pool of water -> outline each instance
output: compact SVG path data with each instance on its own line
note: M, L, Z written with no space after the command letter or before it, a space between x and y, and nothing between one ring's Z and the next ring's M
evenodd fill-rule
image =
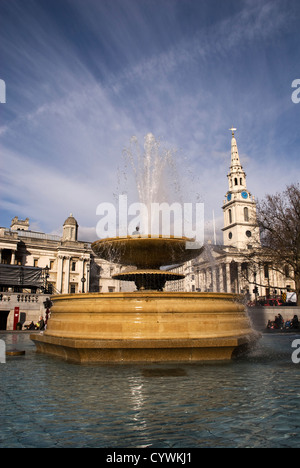
M49 356L36 353L35 348L27 333L6 333L0 334L0 339L5 340L7 349L18 349L27 351L23 357L6 357L6 364L0 364L0 447L41 447L172 448L222 447L300 447L300 364L292 363L292 340L300 339L300 335L264 335L256 348L247 356L229 363L145 365L83 365L71 364Z

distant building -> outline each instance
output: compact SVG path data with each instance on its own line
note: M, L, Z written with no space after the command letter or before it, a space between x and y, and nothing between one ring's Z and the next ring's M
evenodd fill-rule
M90 242L78 241L78 223L72 214L64 221L62 237L30 230L29 219L21 220L17 216L13 218L10 228L0 227L0 329L12 328L12 319L14 307L18 306L26 322L34 317L36 321L40 313L44 311L43 301L52 294L92 292L112 292L122 290L122 283L112 279L112 275L119 272L121 267L96 258L92 251ZM32 273L41 272L38 281ZM33 279L24 282L24 277Z
M63 224L63 230L62 237L30 230L29 219L21 220L17 217L13 218L10 229L6 228L0 228L0 264L15 265L26 267L47 268L47 287L55 293L77 293L90 291L99 292L118 291L120 287L119 282L111 279L112 274L119 271L119 267L95 257L91 249L91 243L78 240L78 223L71 213ZM21 290L20 285L13 285L9 288L1 283L0 276L0 291L10 290Z
M176 290L180 287L187 291L199 291L206 292L213 291L245 294L249 301L262 297L282 294L294 288L294 283L289 279L273 269L271 264L264 262L261 248L259 231L256 225L256 203L254 198L247 187L246 175L241 164L234 132L232 128L231 148L231 160L229 172L227 176L229 187L223 203L224 222L223 233L223 245L208 244L203 254L198 258L185 264L176 267L175 272L185 273L186 277L182 285L178 285L171 281L167 286L166 290ZM254 263L250 262L248 254L259 255Z

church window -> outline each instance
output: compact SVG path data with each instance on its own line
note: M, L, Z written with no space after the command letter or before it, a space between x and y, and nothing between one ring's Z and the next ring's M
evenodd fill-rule
M239 185L238 184L238 179L236 178L235 177L234 182L235 186Z
M250 230L248 230L246 231L246 235L249 239L252 235L252 234Z
M76 271L76 263L74 260L72 263L71 271Z
M244 221L247 222L249 221L249 211L247 207L245 207L244 210Z
M229 239L232 239L233 235L232 232L229 232L229 236L228 234Z
M249 263L245 262L241 264L241 269L242 273L245 278L248 278L248 264Z
M243 183L243 179L241 177L240 179L240 185L244 184Z
M264 266L264 276L267 280L269 277L269 266L270 265L266 264Z
M228 212L229 214L229 224L233 223L232 222L232 211L230 208Z

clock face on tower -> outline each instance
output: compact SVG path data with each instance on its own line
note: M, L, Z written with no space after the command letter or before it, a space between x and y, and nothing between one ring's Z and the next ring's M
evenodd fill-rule
M230 201L231 201L232 196L230 192L227 196L228 203Z
M248 193L245 191L244 190L241 194L241 195L243 199L247 199L248 197Z

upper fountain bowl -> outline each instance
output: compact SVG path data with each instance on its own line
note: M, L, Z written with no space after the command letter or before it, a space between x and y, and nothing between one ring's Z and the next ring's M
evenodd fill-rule
M111 262L118 263L124 265L133 265L140 269L158 269L162 266L172 265L182 263L192 259L201 254L203 248L193 244L193 240L185 237L179 237L171 236L169 237L145 235L139 235L137 236L132 236L111 238L101 239L94 242L91 247L94 253L99 257Z

